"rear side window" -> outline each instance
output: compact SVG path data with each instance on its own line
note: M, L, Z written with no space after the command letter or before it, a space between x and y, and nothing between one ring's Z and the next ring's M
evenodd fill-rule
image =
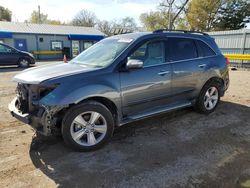
M172 38L170 37L168 41L169 41L170 55L170 61L175 61L191 59L199 57L198 56L198 55L195 43L192 39L184 38Z
M199 40L196 40L197 45L200 58L201 57L206 57L216 55L214 51L206 44L203 42Z

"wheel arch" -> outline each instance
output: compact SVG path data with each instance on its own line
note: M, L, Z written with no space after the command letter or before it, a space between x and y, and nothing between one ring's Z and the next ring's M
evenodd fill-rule
M113 101L105 97L101 96L91 96L93 97L89 97L82 100L77 103L78 104L80 104L87 101L95 101L100 103L107 107L109 109L113 116L115 121L115 125L119 125L119 121L121 116L121 112L118 110L119 108Z
M209 78L203 85L201 89L201 92L203 88L209 83L214 82L218 83L221 87L219 88L220 90L219 89L220 95L221 96L225 95L224 94L224 89L223 91L224 85L224 80L221 78L217 76L216 76Z
M29 65L31 64L31 61L29 57L25 56L20 56L17 61L17 65L20 66L20 61L23 59L27 60Z
M18 62L19 64L20 60L25 59L29 61L29 64L31 60L30 59L28 56L21 56L18 58Z

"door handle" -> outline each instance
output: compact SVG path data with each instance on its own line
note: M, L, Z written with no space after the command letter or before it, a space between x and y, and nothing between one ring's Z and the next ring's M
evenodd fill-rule
M202 68L206 67L206 64L202 64L198 65L200 68Z
M158 74L158 75L163 76L167 74L169 74L170 71L160 71Z

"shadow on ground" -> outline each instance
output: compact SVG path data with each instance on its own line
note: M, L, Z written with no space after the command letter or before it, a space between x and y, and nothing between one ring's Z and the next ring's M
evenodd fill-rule
M9 72L11 72L16 71L14 72L18 71L22 71L28 68L23 68L16 66L0 66L0 73ZM33 66L28 67L31 68L35 66Z
M165 114L126 125L117 129L111 142L103 148L95 152L83 153L74 152L65 146L61 137L54 138L34 137L30 149L30 156L33 164L57 184L61 187L228 187L240 187L240 183L250 178L250 154L249 150L250 142L250 124L249 120L250 108L246 106L228 102L221 102L215 112L207 116L193 112L191 108Z

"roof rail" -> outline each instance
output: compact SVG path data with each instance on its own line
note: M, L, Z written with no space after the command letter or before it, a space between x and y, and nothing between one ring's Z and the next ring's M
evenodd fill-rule
M159 29L152 32L155 33L163 33L164 31L169 32L176 32L191 33L195 33L205 35L209 35L207 33L196 31L181 30L175 30L163 29Z

